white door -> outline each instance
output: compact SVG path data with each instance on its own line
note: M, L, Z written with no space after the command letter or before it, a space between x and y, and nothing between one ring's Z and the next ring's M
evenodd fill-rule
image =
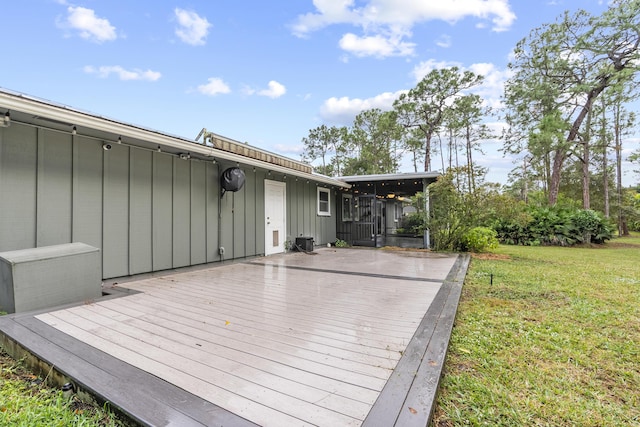
M286 200L285 198L286 184L278 181L265 180L265 255L284 252L286 236L285 227L285 212Z

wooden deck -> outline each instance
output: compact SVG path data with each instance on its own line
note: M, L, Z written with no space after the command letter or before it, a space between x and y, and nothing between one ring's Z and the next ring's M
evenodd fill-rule
M193 406L194 400L207 409L197 411L192 420L199 425L338 426L393 425L401 416L411 389L423 394L425 388L415 384L416 373L434 362L422 363L440 317L449 303L452 284L460 285L466 268L457 257L421 252L322 248L315 256L300 253L259 258L246 262L151 277L122 284L128 295L37 314L17 322L26 329L51 328L70 342L82 343L89 359L92 352L170 384L176 396L183 390ZM142 423L157 425L152 415L139 416L125 404L107 396L109 400ZM444 359L450 326L444 344L434 350ZM407 413L430 411L418 402ZM188 410L178 407L179 416L191 416ZM451 310L454 316L459 290ZM90 389L80 378L73 378ZM424 421L431 414L421 414Z

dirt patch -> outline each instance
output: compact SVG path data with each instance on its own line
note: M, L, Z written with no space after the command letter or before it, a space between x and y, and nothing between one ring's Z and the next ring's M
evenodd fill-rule
M636 244L623 242L613 241L615 242L610 242L605 245L600 245L606 248L618 248L622 249L631 248L640 248L640 244Z
M21 381L32 386L38 386L43 383L43 379L33 374L22 366L7 354L3 351L0 351L0 363L1 379L6 380Z
M392 251L413 252L431 252L431 249L415 248L402 247L394 246L384 246L384 247L380 249L385 250Z
M436 408L433 415L433 419L431 425L437 427L454 427L455 425L447 416L447 415L441 408L437 407Z
M471 253L471 257L475 259L486 260L511 260L510 256L506 254L484 253Z

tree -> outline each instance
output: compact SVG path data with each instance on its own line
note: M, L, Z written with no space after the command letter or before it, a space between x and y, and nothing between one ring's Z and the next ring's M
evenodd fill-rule
M436 69L427 74L416 86L407 93L402 94L394 103L394 109L397 113L399 122L407 129L418 129L423 139L424 155L424 171L431 171L432 138L439 130L442 124L445 111L461 92L481 83L484 77L468 71L461 72L456 66L451 68Z
M333 126L328 128L325 124L310 130L308 137L304 137L302 141L304 145L303 159L311 162L321 158L322 164L317 168L318 172L327 175L340 175L341 163L340 161L342 148L342 143L344 131L340 128ZM330 163L326 163L331 152L337 160Z
M616 197L618 212L618 232L620 236L628 236L629 232L624 213L623 204L622 169L622 138L630 129L634 127L636 119L634 112L627 112L622 105L623 100L621 92L614 98L613 109L614 133L616 160Z
M638 67L640 35L640 0L618 0L613 2L610 8L600 16L593 17L583 10L571 15L567 12L555 23L545 25L532 31L529 37L520 41L515 50L515 59L509 66L515 73L506 85L505 100L510 113L511 124L531 128L535 127L535 116L544 116L554 111L560 112L569 129L562 141L552 145L552 162L549 201L552 206L557 201L563 166L568 157L576 153L576 141L584 121L594 102L605 89L614 85L624 85L631 80Z
M351 150L351 154L346 162L346 168L344 172L347 175L378 174L395 173L398 169L400 153L397 148L402 136L402 128L397 124L395 112L384 112L378 108L363 111L357 115L352 126L344 136Z
M425 148L423 144L419 129L414 128L407 131L409 132L403 132L402 141L402 146L405 152L411 153L411 158L414 172L418 172L418 159L422 157L423 159L425 154L424 149Z
M475 192L476 184L476 169L473 162L473 151L477 150L481 152L478 142L484 140L494 137L488 126L481 123L482 119L489 113L488 109L482 108L482 100L480 96L476 94L470 94L459 97L454 101L453 110L453 121L461 131L463 139L465 143L466 161L467 187L469 192Z
M607 130L606 101L604 97L602 99L602 105L600 109L600 127L599 131L600 147L602 155L602 167L601 165L602 172L603 194L604 207L603 207L605 219L610 217L609 183L609 175L608 152L610 136Z
M638 164L640 167L640 149L634 151L628 158L629 161L634 164ZM636 169L638 170L634 170L635 173L640 174L640 169Z

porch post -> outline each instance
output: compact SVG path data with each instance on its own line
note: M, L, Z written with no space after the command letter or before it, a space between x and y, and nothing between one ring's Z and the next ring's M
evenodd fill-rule
M373 214L372 219L373 217L373 224L374 244L374 248L377 248L377 236L378 232L377 227L378 220L377 215L377 186L375 181L374 183L374 195L371 209L372 209Z
M429 199L428 180L425 178L422 179L423 187L423 192L425 199L425 211L426 217L428 220L430 211L429 208L430 203ZM428 226L426 226L424 232L423 241L423 245L425 249L431 249L430 238L430 230Z

